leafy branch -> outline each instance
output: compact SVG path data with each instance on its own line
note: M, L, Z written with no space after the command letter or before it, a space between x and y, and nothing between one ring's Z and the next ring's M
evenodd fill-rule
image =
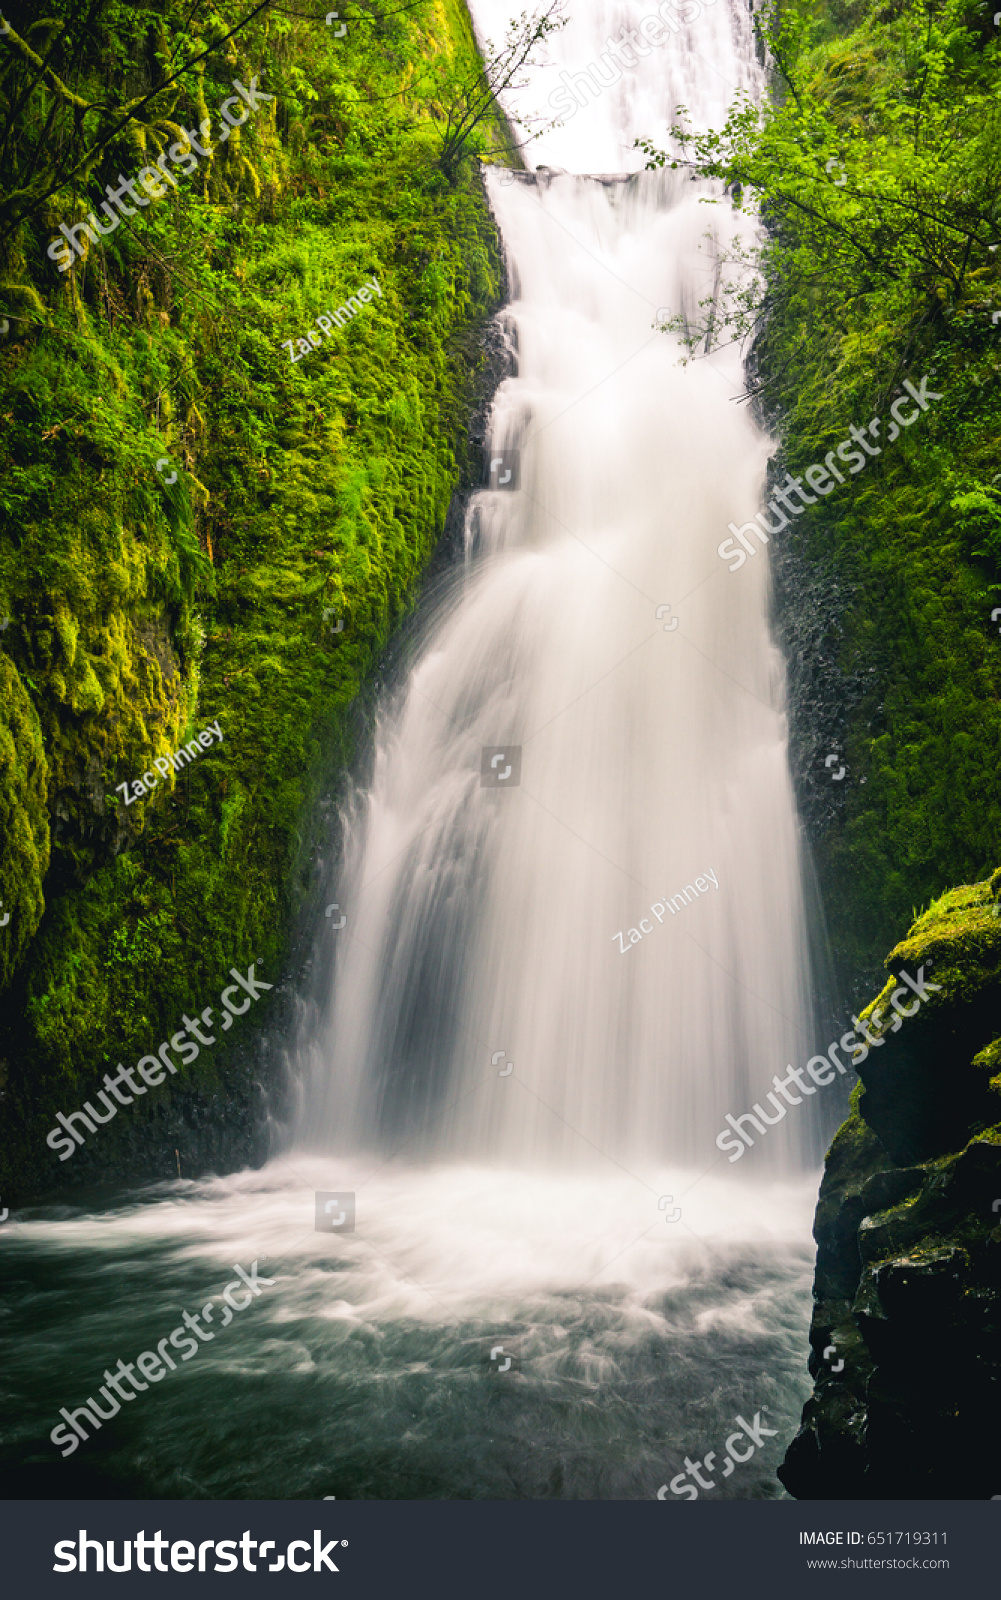
M698 322L675 318L669 329L682 335L690 355L701 343L708 354L725 337L743 339L760 334L769 317L820 316L834 329L846 329L862 301L888 296L903 324L917 328L933 316L949 315L996 274L993 254L1001 233L1001 105L996 79L1001 52L995 40L984 45L961 0L910 0L899 14L869 24L889 36L878 84L866 82L866 64L838 55L836 44L817 50L808 18L773 1L754 19L781 81L759 106L739 95L720 130L693 132L686 111L671 131L677 152L661 151L648 140L637 140L650 168L688 166L697 176L723 184L739 207L764 225L750 251L728 248L719 255L724 272L718 294L701 303ZM954 94L957 68L968 84L964 96Z
M535 64L548 36L566 26L563 0L547 0L533 13L524 12L510 24L504 45L498 50L487 40L482 65L471 67L446 61L436 64L428 94L431 114L442 130L438 162L447 179L453 181L465 152L472 146L482 123L498 118L498 103L503 95L527 87L526 69ZM527 129L531 120L514 111L509 113L510 118L517 126ZM538 136L538 130L523 142Z
M83 135L88 115L99 113L99 125L86 149L68 166L53 165L36 181L29 181L19 188L8 188L0 205L0 254L6 250L22 225L74 178L90 176L105 151L124 130L134 124L148 133L155 131L157 121L145 121L141 115L183 77L240 32L272 4L274 0L261 0L229 30L214 37L210 43L144 94L120 106L101 100L86 100L75 93L11 26L4 40L33 70L34 76L19 98L21 106L42 78L56 97L56 106L70 107L78 137ZM89 29L100 11L100 3L93 8L84 25L81 38ZM42 141L38 142L30 170L34 171ZM51 107L45 130L50 131L55 109ZM164 114L173 108L172 104L161 109ZM0 74L0 86L7 74Z

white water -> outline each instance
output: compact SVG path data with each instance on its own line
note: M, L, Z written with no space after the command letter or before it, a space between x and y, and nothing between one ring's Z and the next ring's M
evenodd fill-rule
M643 19L657 14L656 0L566 0L567 26L548 40L548 61L527 71L528 87L507 97L510 107L530 121L530 131L546 130L523 151L530 167L542 164L580 174L638 171L646 158L632 147L636 137L648 138L665 148L679 105L687 108L695 127L720 126L738 89L757 96L764 80L755 56L748 0L703 0L701 13L653 49L641 34L638 43L650 53L639 59L633 44L611 54L612 67L601 61L610 37L618 41L626 30L637 31ZM519 10L510 0L471 0L470 7L479 38L501 46L510 20ZM568 112L566 99L550 107L550 96L561 87L564 70L573 78L598 63L597 83L620 76L597 96L582 86L576 111ZM634 69L623 66L623 55L639 60ZM544 127L556 116L559 126Z
M668 1226L652 1192L625 1173L603 1177L512 1173L455 1162L428 1168L294 1157L256 1172L159 1185L96 1215L38 1207L4 1229L10 1267L3 1360L8 1404L5 1458L26 1461L45 1493L113 1492L153 1498L649 1498L680 1469L686 1453L701 1457L731 1431L735 1415L762 1412L774 1434L747 1469L715 1484L716 1498L774 1496L774 1475L807 1387L804 1352L812 1256L808 1231L815 1181L735 1186L727 1176L669 1173L685 1217ZM213 1341L63 1462L48 1437L60 1410L98 1394L103 1369L151 1349L189 1312L213 1311ZM314 1191L339 1187L357 1194L357 1231L333 1237L313 1230ZM220 1322L222 1286L257 1260L262 1293L228 1323Z
M470 510L468 571L438 608L414 672L380 715L373 779L348 808L346 856L335 894L343 913L332 1005L302 1047L310 1062L296 1144L319 1151L406 1147L434 1159L489 1160L546 1171L556 1162L663 1161L712 1164L725 1113L745 1110L807 1043L807 981L798 833L786 760L781 664L768 636L766 560L731 574L715 552L730 519L744 520L757 507L767 445L735 398L743 391L738 351L681 368L676 343L652 327L659 309L695 303L713 282L705 230L734 228L732 208L700 205L708 190L671 171L612 182L569 176L527 180L491 172L488 185L511 262L515 299L504 315L519 364L496 398L491 452L520 449L520 490L482 492ZM624 166L634 133L658 132L657 111L684 87L689 105L721 118L733 84L756 78L747 14L718 5L691 26L698 53L676 41L653 53L630 78L551 137L544 154ZM615 4L552 43L560 65L585 66L605 37L645 11ZM479 785L482 747L510 745L523 749L521 785L503 791ZM787 1158L809 1131L793 1117L755 1155L760 1166ZM657 919L650 909L688 886L695 903ZM498 0L473 8L486 33Z

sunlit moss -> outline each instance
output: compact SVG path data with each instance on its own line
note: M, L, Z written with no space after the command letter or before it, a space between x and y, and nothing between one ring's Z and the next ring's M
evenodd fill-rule
M275 94L224 151L61 279L44 257L59 222L79 220L85 200L62 191L21 239L23 275L35 282L34 323L0 351L7 428L0 442L0 588L15 621L0 640L1 771L0 891L15 913L0 942L0 982L8 983L4 1060L42 1115L76 1083L146 1047L189 1006L204 1006L234 962L264 958L273 976L304 884L302 855L309 809L351 752L350 706L391 632L410 608L467 461L467 417L483 358L479 332L501 297L502 267L493 223L473 163L450 185L434 167L435 137L423 108L398 96L401 70L418 75L429 45L473 58L466 10L451 0L422 20L407 11L335 48L322 26L277 17L253 26L177 94L174 125L215 114L235 75ZM296 364L283 346L374 276L383 290L351 325ZM216 719L224 737L179 773L157 774L153 763ZM128 54L127 29L143 24L126 9L103 37L106 51ZM17 1124L14 1155L37 1183L36 1137ZM118 786L154 772L154 794L126 805ZM112 161L133 172L139 153L123 140ZM162 146L156 124L139 136L151 153Z

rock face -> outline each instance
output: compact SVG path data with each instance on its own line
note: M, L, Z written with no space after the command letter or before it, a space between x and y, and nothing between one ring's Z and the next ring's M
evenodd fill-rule
M828 1154L813 1228L818 1247L809 1366L816 1385L778 1476L796 1498L988 1498L1001 1495L1001 1460L995 1444L1001 1415L1001 1123L1001 868L989 881L948 892L917 920L884 964L893 975L905 971L926 988L926 998L905 1022L890 1007L899 979L895 975L861 1018L875 1042L859 1071L852 1112L835 1137Z

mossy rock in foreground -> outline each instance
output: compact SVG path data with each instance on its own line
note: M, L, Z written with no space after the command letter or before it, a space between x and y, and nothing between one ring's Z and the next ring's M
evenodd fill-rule
M829 1149L813 1228L818 1247L809 1366L816 1384L778 1477L800 1499L987 1498L1001 1494L1001 1463L990 1447L1001 1411L1001 920L997 915L1001 869L987 882L950 891L918 919L885 961L892 978L862 1017L876 1043L860 1068L852 1111ZM915 1012L913 988L900 993L898 976L905 970L926 992ZM892 996L911 1013L905 1022L892 1008Z

